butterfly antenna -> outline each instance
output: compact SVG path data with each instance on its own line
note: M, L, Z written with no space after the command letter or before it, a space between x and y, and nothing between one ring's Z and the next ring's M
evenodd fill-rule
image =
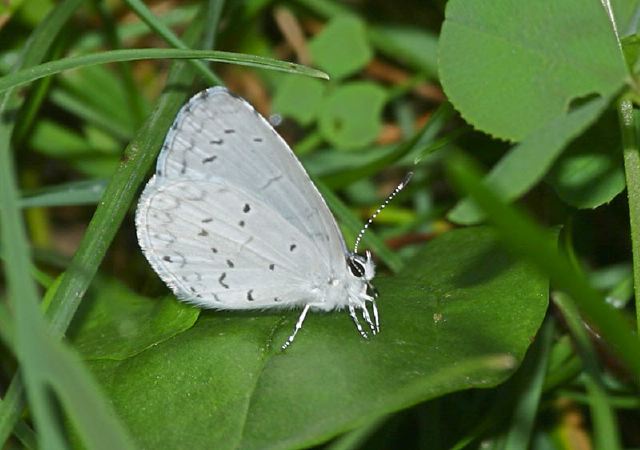
M409 172L404 179L393 191L386 199L369 218L365 224L359 232L355 241L354 248L354 253L357 253L360 242L367 229L381 212L394 198L408 183L413 175L413 172Z

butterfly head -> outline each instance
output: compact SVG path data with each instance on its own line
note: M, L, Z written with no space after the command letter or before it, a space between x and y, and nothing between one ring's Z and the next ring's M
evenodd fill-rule
M347 265L351 274L356 277L366 281L369 281L373 279L375 275L375 265L371 257L371 253L366 250L366 256L359 255L354 253L349 254L347 258Z

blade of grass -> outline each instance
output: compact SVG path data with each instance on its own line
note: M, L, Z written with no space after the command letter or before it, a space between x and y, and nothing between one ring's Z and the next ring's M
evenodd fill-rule
M176 35L172 32L170 28L157 18L141 0L125 0L125 2L151 30L156 33L170 45L175 48L187 50L190 47L185 43ZM212 72L208 68L202 61L196 60L189 61L196 69L208 84L216 85L222 83L219 77ZM212 33L216 31L213 27L209 26L205 32ZM220 11L213 13L219 15Z
M619 312L606 303L598 291L591 287L585 275L572 266L566 255L562 254L547 238L548 233L541 229L522 213L504 203L495 193L482 183L479 170L465 157L456 154L448 161L447 168L452 180L462 193L468 195L483 211L499 230L502 241L515 252L533 263L543 273L549 276L557 286L570 294L583 314L597 327L605 340L636 375L640 375L640 346L637 338L631 331L627 323Z
M537 415L548 365L550 345L553 339L554 324L548 318L543 324L535 342L528 354L523 365L516 376L521 375L522 380L510 424L506 436L505 449L521 449L530 448L532 439L533 428Z
M323 182L329 187L336 189L346 186L358 180L374 175L384 168L388 167L392 164L404 158L410 161L415 160L415 155L423 153L423 148L431 143L453 115L454 111L450 103L445 102L438 108L427 122L411 139L398 145L392 152L385 155L360 167L355 168L351 168L331 174L322 178Z
M171 9L164 11L162 15L158 17L160 21L168 26L185 26L193 22L195 16L198 12L199 4L191 4L175 3ZM149 26L139 21L132 21L134 22L118 23L118 33L120 38L127 41L134 41L149 34ZM90 31L79 38L76 48L83 51L87 51L100 49L104 47L103 40L97 31ZM213 24L213 21L208 22Z
M586 375L584 381L590 401L591 417L594 429L595 448L615 450L621 449L619 433L617 429L615 414L611 407L601 374L597 356L585 329L581 318L574 304L568 295L558 291L553 296L554 301L564 316L578 348L578 352L584 364Z
M72 373L76 374L74 385L66 387L81 391L83 395L68 411L70 416L77 419L79 415L92 418L83 421L98 423L102 426L99 434L89 434L83 423L77 429L90 447L107 449L104 443L108 442L117 447L125 449L132 448L126 433L95 388L83 389L90 378L83 366L63 360L55 349L64 347L60 342L50 340L44 320L38 305L39 297L34 280L29 275L30 255L26 233L18 203L16 170L11 150L11 140L15 120L4 120L0 127L0 201L3 207L0 213L2 224L1 233L5 258L12 263L5 265L8 296L15 312L15 352L20 364L33 418L39 432L38 441L40 446L56 450L65 448L66 444L57 414L51 403L50 388L58 381ZM28 66L35 55L43 58L51 45L38 34L25 49L23 59L19 64L23 67ZM0 112L4 116L7 112L17 110L21 101L13 89L0 96ZM55 11L44 22L59 18ZM62 397L66 392L62 390L57 392ZM70 14L64 17L70 19Z
M59 88L54 88L49 95L49 101L61 108L75 115L85 123L95 125L116 138L124 141L131 138L131 129L121 123L115 118L110 116L105 112L75 97L64 90Z
M369 437L386 422L389 418L387 415L370 421L362 426L339 437L332 443L325 447L326 450L355 450L363 447Z
M244 66L278 71L303 75L325 79L329 79L328 75L320 70L297 64L254 55L210 50L194 50L146 48L148 49L129 49L115 50L64 58L48 62L31 67L6 75L0 79L0 92L27 84L35 80L62 72L66 70L74 69L101 64L138 60L159 59L202 59L211 61L235 64Z
M127 94L126 96L128 105L132 113L136 129L144 120L145 112L145 104L140 92L136 85L130 65L126 63L121 63L116 67L121 78L123 87ZM93 6L104 24L105 36L106 40L112 48L119 49L123 47L120 37L118 33L115 21L105 2L93 2Z
M622 138L624 163L629 209L633 265L633 271L636 317L636 327L640 333L640 151L638 137L636 113L633 108L632 102L628 99L622 99L617 106Z
M640 398L635 394L623 396L617 395L608 395L608 401L609 405L617 409L627 409L636 410L640 408ZM591 396L580 392L561 390L559 396L568 398L577 402L588 404L592 402Z
M106 188L103 197L90 222L78 249L65 273L47 311L53 330L61 334L65 332L79 304L137 193L139 187L143 182L154 163L165 136L178 110L186 100L188 93L187 89L176 89L176 86L190 86L194 78L190 65L176 62L167 79L167 87L159 99L155 109L125 150L123 159ZM198 27L192 24L188 31L188 42L194 41L193 29ZM199 23L202 24L202 15L199 15Z
M45 20L41 22L23 48L21 66L26 67L36 64L43 60L49 50L51 42L51 36L56 36L78 7L82 4L84 0L66 0L59 4L49 15ZM0 406L0 447L4 445L24 406L24 386L18 372L14 377ZM10 153L10 142L12 135L14 123L3 120L0 124L0 157L10 160L10 166L0 168L0 170L7 171L13 176L12 166L13 162ZM0 96L0 112L15 110L17 106L17 100L8 92ZM8 196L11 197L13 178L0 181L8 192ZM21 275L17 273L21 268L12 267L12 273L15 278L12 283L20 282ZM20 228L20 218L10 217L14 227ZM29 267L28 254L22 264ZM19 232L26 242L23 228ZM28 279L27 283L33 286L32 281ZM2 232L6 228L3 221ZM29 290L36 291L32 286ZM19 254L21 249L16 249ZM23 241L23 246L27 245Z
M66 350L55 341L56 348L52 347L47 355L56 355L55 361L64 368L63 375L67 376L73 383L58 379L52 379L52 386L58 388L61 401L70 404L68 412L72 417L86 443L96 448L131 448L123 432L118 432L114 413L105 413L104 404L97 400L97 392L90 378L86 377L81 366L74 366L71 357ZM59 302L52 302L52 306L59 305L61 300L67 308L59 308L64 312L56 314L56 308L50 308L53 320L52 329L57 334L62 333L70 321L76 307L92 276L86 276L85 267L76 265L72 280L79 281L74 287L79 284L84 286L80 291L64 291L64 282L56 292ZM7 429L6 433L11 430L22 408L22 389L19 378L14 377L11 384L3 405L2 417L5 421L0 423ZM50 410L46 410L42 407L34 408L33 411L36 418L36 423L45 425L39 431L42 435L42 442L46 442L47 448L64 448L64 443L56 429L48 426L51 422ZM41 388L46 387L37 376L50 374L61 376L55 370L48 367L37 367L44 361L49 361L45 355L38 355L40 359L30 360L34 368L41 369L37 371L26 371L24 375L28 385L39 384ZM85 249L98 240L104 252L90 260L90 269L94 274L110 241L100 234L87 234L84 241ZM0 197L4 206L1 212L19 225L20 221L17 212L17 192L13 189L14 197L6 196L8 201L4 201L4 197ZM170 81L175 81L172 86L189 83L194 76L180 65L174 71ZM177 110L185 94L172 92L162 98ZM44 389L33 390L35 395L32 404L47 406L48 396ZM33 333L19 334L27 346L37 344L36 339L43 338L44 333L39 332ZM125 191L129 191L132 198L137 185L130 186L127 181L120 178L116 180L121 186L125 184ZM112 197L110 202L119 205L121 212L120 221L124 215L129 203L119 202ZM110 230L112 239L119 221L114 225L103 217L103 222ZM134 161L136 154L144 153L137 146L131 151ZM188 31L194 36L200 29L194 24ZM140 183L147 170L143 169L137 171ZM134 171L136 166L126 162L122 165ZM1 186L11 186L3 177ZM3 166L2 170L11 172L11 166ZM21 313L20 319L29 318L28 314ZM155 156L152 156L148 165L151 165ZM7 226L3 226L2 232L6 233ZM92 241L87 245L87 236ZM146 132L154 128L146 127ZM111 215L103 210L103 215ZM94 437L100 438L96 443ZM23 243L26 248L26 238ZM35 317L40 317L37 311ZM97 427L102 431L98 433ZM13 160L9 157L9 163ZM79 258L73 258L77 262ZM82 417L77 416L82 413ZM153 124L154 120L149 121Z
M19 202L21 208L40 207L48 207L78 205L82 205L97 204L101 199L108 181L99 179L97 180L91 180L72 182L59 185L46 187L22 197Z
M51 404L50 388L54 388L65 406L70 417L77 426L78 431L90 448L132 448L128 436L94 386L87 370L79 363L64 358L68 351L61 342L50 339L45 322L38 305L38 295L34 280L28 275L31 264L25 227L19 210L16 171L11 151L11 139L15 120L5 120L0 126L0 201L4 207L0 211L4 257L12 263L5 266L8 294L15 312L15 352L20 364L33 418L39 432L38 441L40 447L54 449L66 449L66 443L57 413ZM21 66L29 65L36 56L43 58L49 47L51 36L38 35L36 30L35 37L25 49ZM0 96L0 112L16 111L21 101L13 89ZM44 22L58 21L59 31L65 22L60 20L60 10L55 10ZM64 8L64 19L68 19L79 3L68 9ZM65 394L72 397L72 402L65 401ZM80 392L81 396L73 397L74 392Z

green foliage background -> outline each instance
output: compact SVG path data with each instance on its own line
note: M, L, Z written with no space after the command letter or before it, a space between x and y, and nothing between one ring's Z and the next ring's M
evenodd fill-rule
M174 449L415 448L623 448L640 446L637 382L640 377L640 357L635 300L640 298L640 157L638 153L638 1L556 0L449 0L390 2L362 0L345 4L334 0L146 2L122 1L34 0L0 4L0 251L3 273L0 286L0 442L4 448ZM378 260L382 333L371 340L360 339L345 313L311 314L293 346L284 353L280 349L297 318L298 311L203 312L177 301L153 273L137 248L131 212L178 109L197 90L220 83L249 99L265 114L277 113L285 120L278 130L290 143L331 207L350 245L365 219L410 170L414 180L384 212L363 242Z

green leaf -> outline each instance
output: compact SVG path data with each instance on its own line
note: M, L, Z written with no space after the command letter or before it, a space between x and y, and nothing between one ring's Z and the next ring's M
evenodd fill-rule
M494 166L485 178L485 183L489 186L504 200L514 200L524 194L542 179L568 142L580 135L588 126L596 120L608 105L608 99L596 98L576 109L562 118L554 118L536 132L531 134L526 140L514 147ZM476 206L466 198L457 204L447 217L458 223L471 224L481 220L485 217Z
M281 114L282 116L292 118L302 125L308 125L316 118L320 108L325 89L325 85L320 81L315 79L297 76L287 76L278 87L273 100L272 107L272 111Z
M440 39L439 57L441 82L449 99L468 122L481 130L498 137L518 141L553 118L563 116L574 99L596 93L606 98L616 92L629 76L621 50L608 15L601 2L576 0L537 2L525 2L518 0L453 0L447 3L446 16Z
M372 51L367 40L366 28L363 22L354 16L341 16L331 20L325 28L310 42L309 49L314 63L325 71L334 79L341 79L360 71L371 59L373 55Z
M377 136L381 128L381 114L387 97L385 91L376 84L369 82L353 82L337 87L325 100L320 114L319 127L323 137L337 147L343 149L350 149L362 147L371 143Z
M155 300L140 296L115 280L111 279L107 282L103 280L94 284L94 296L82 303L78 316L82 320L73 324L69 334L77 349L85 359L124 359L132 356L175 335L188 329L195 323L200 311L171 297Z
M616 113L608 112L592 127L585 133L573 142L554 165L547 179L561 198L569 204L578 208L594 208L609 202L625 189L625 179L623 166L622 147Z
M481 182L479 170L467 158L454 153L447 166L450 176L458 189L473 198L496 226L501 241L515 253L526 258L542 272L550 276L556 286L570 294L583 314L594 326L616 354L620 356L627 366L636 376L640 375L640 349L638 337L632 333L627 321L621 313L608 304L600 293L592 287L581 269L577 267L574 259L570 260L566 254L559 251L556 244L548 239L548 230L539 227L525 215L501 201L498 195Z
M522 359L544 316L547 305L548 282L528 266L514 260L498 247L494 233L486 228L471 228L449 232L428 244L400 276L375 280L380 292L381 333L366 342L357 334L346 312L311 313L294 343L285 353L279 348L291 331L298 312L272 313L250 311L243 313L204 312L194 327L124 361L94 361L90 363L141 448L181 449L186 448L246 449L301 448L316 444L380 416L453 391L475 387L490 387L502 382Z

